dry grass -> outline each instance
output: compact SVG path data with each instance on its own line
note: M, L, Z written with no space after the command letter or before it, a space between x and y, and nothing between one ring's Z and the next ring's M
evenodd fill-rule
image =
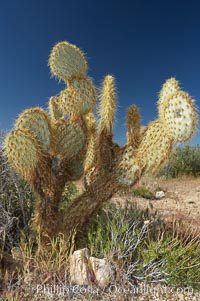
M69 242L64 241L62 235L50 243L49 250L42 248L39 240L26 242L20 241L21 255L15 262L10 254L8 257L7 265L8 271L2 269L1 274L1 283L3 290L2 296L3 300L16 301L21 300L26 301L57 300L72 300L72 298L63 298L48 299L36 295L37 285L42 285L53 286L57 284L69 283L69 256L74 247L73 241ZM147 209L155 215L161 215L174 230L174 238L177 232L182 235L183 240L192 241L192 234L195 235L194 229L197 229L199 236L200 232L200 222L198 219L200 211L200 178L187 178L168 180L157 179L148 177L142 179L138 185L147 187L150 191L154 192L160 189L165 192L166 198L159 200L150 200L139 197L134 197L131 193L114 195L116 196L111 200L125 206L130 199L139 209ZM113 300L114 295L108 292L103 299L102 295L96 296L87 295L85 299L76 299L73 295L73 300ZM116 300L125 300L122 296L115 296ZM139 300L135 297L131 299L131 294L127 300ZM79 189L81 189L81 183L79 183ZM131 289L124 286L123 289Z

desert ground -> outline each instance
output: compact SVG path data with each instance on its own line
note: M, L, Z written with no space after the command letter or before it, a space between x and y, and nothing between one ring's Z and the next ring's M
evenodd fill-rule
M145 209L149 209L152 213L157 214L168 223L180 223L181 227L196 232L200 236L200 218L199 220L200 212L200 177L196 178L185 177L183 178L165 180L157 178L145 178L140 181L135 187L144 187L148 188L151 192L155 193L155 191L162 191L166 194L163 198L159 199L154 198L152 199L147 199L142 197L134 196L132 192L124 196L116 195L114 196L112 201L123 203L129 200L135 204L138 208Z

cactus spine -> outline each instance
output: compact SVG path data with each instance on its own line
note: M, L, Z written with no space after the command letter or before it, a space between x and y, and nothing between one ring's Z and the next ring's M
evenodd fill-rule
M99 114L100 118L99 125L98 131L99 129L99 133L103 133L108 136L111 136L115 119L116 111L116 97L115 80L113 76L109 75L107 75L104 80L103 82L101 96L101 100L99 108Z
M63 113L61 109L60 110L59 102L59 98L57 97L51 97L49 100L49 110L52 122L54 123L63 116Z
M128 109L126 121L127 131L127 145L132 146L135 150L138 146L140 141L140 117L139 110L136 105L133 105L128 108Z
M196 130L198 119L194 101L186 92L182 91L177 80L173 78L166 81L161 90L158 102L158 108L159 118L151 122L145 128L140 125L139 109L134 105L129 108L127 114L127 144L121 147L113 142L113 127L116 110L116 93L114 77L109 75L105 77L102 87L99 110L99 121L97 126L93 113L96 100L96 91L91 79L87 78L87 63L83 52L75 46L67 42L60 42L53 47L49 60L50 69L53 75L66 83L66 88L56 97L51 97L49 101L49 117L45 111L39 108L25 110L19 117L13 130L7 137L5 143L5 152L12 167L27 180L37 194L39 199L36 208L34 223L36 230L40 231L45 241L46 234L51 238L61 231L68 237L75 227L83 225L102 203L108 200L112 195L123 187L129 187L134 185L146 171L156 171L169 157L175 142L182 142L190 139ZM68 207L64 215L59 210L59 206L65 185L68 181L80 179L83 175L86 180L86 191L74 200ZM67 114L68 120L64 119Z

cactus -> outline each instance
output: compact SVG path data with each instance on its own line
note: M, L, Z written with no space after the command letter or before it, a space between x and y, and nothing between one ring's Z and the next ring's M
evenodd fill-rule
M133 105L128 108L126 124L127 128L127 145L131 145L134 147L132 148L137 148L139 144L140 140L140 129L141 131L140 124L140 117L139 110L136 105Z
M29 109L24 111L19 117L16 122L15 127L15 128L28 129L35 137L38 141L40 145L43 152L47 152L50 148L52 136L51 130L50 121L46 113L40 108L35 108L33 109Z
M75 46L67 42L61 42L53 47L49 60L50 69L53 75L66 83L66 87L58 96L49 98L49 116L43 109L37 108L25 110L17 119L14 130L9 133L5 142L5 151L10 163L17 172L28 181L38 196L35 212L34 225L36 231L40 231L43 239L55 237L58 232L63 232L67 239L74 228L82 226L94 212L116 192L125 187L132 187L146 171L157 171L169 157L175 143L186 141L192 137L196 130L198 119L194 101L187 92L182 91L177 80L173 78L166 81L161 90L158 102L158 118L145 127L141 126L138 108L134 104L129 108L127 114L127 143L121 147L113 142L113 128L116 110L116 93L114 76L107 75L104 80L100 97L99 114L99 119L97 123L93 112L96 101L96 90L91 79L87 77L87 63L83 52ZM83 176L87 185L85 191L70 203L65 212L59 210L62 194L66 184L70 181L80 179Z
M35 137L31 134L29 130L25 129L16 129L10 133L6 138L5 143L6 151L9 161L16 171L22 175L26 179L30 179L34 177L35 171L39 164L39 162L42 156L41 149L39 144Z
M103 83L102 87L101 100L99 110L100 121L99 124L99 133L105 132L103 133L107 135L112 135L113 126L115 118L116 110L116 99L115 82L114 77L110 75L107 75L104 80Z
M84 129L84 125L82 121L80 120L76 120L69 122L67 122L64 118L60 118L54 125L55 153L54 155L62 158L66 158L68 161L75 157L84 147L86 140L86 130Z
M84 79L75 78L75 79L69 81L68 84L68 89L66 89L60 93L60 107L63 112L68 115L72 118L82 114L84 114L88 113L94 109L94 105L96 100L96 93L91 80L89 79L84 78Z
M87 63L85 58L83 52L74 45L71 44L65 41L63 42L57 43L53 48L50 55L49 62L50 69L52 73L52 75L67 82L69 79L74 78L78 78L85 75L87 70Z
M54 122L54 123L63 116L63 113L61 109L60 110L59 102L59 98L57 97L50 97L49 102L49 110L52 122Z

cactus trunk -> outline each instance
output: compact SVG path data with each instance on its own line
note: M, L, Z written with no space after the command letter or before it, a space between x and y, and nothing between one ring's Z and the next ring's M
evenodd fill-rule
M62 195L66 182L66 176L63 171L61 176L56 176L50 168L46 170L45 176L39 172L40 170L37 171L37 174L31 185L33 189L37 195L37 201L35 210L35 214L33 222L33 226L36 232L41 233L41 238L47 237L51 238L55 237L59 233L60 227L60 217L59 208ZM50 159L49 164L50 166Z
M120 188L116 182L116 178L115 180L112 175L108 174L100 177L93 183L92 183L84 193L76 198L69 206L65 215L63 226L64 224L63 231L66 238L70 237L70 236L75 228L79 228L88 222L91 216L100 208L102 204L109 200Z
M38 194L37 204L36 205L35 212L35 216L33 222L33 226L34 230L38 233L40 233L42 240L46 242L50 238L56 237L59 232L60 227L59 210L60 194L56 191L53 196L45 195L47 196L43 195L42 196Z

